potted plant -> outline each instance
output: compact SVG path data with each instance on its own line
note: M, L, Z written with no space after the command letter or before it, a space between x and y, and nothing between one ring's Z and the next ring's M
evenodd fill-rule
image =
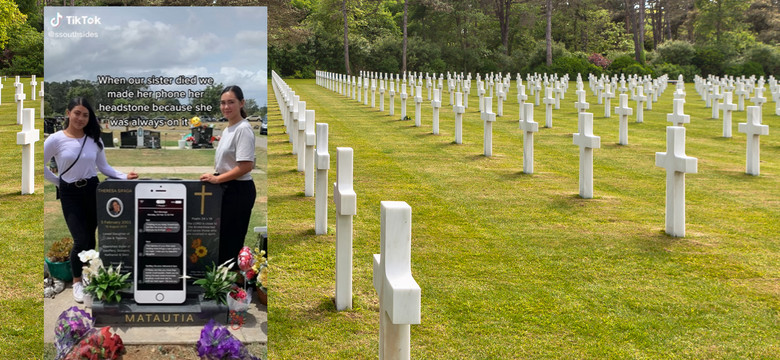
M249 353L248 349L224 326L216 322L212 319L202 330L197 345L198 356L202 359L226 359L249 360L256 360L258 358Z
M233 258L218 266L212 263L212 266L207 268L206 274L204 278L196 280L193 283L200 286L204 289L204 299L214 300L219 304L226 304L226 298L237 278L237 273L228 270L234 266Z
M46 254L45 261L51 275L53 277L67 282L72 280L72 272L69 258L73 245L73 239L65 237L53 243Z
M227 301L228 309L231 311L240 312L244 312L248 311L249 305L251 302L251 294L244 289L238 286L233 285L226 299Z
M255 258L256 260L253 269L256 274L256 288L258 296L258 300L264 305L267 305L267 301L268 263L267 259L266 252L258 247L254 249Z
M107 268L103 267L102 261L99 257L99 253L93 250L79 252L80 258L88 261L88 266L84 266L83 277L86 281L85 292L89 294L93 297L93 301L101 301L107 303L118 303L121 299L120 291L130 287L129 277L131 273L121 274L121 265L116 267L110 266Z

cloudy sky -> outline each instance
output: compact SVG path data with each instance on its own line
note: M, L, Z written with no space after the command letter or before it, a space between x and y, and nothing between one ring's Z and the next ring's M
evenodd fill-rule
M175 77L182 75L214 78L214 82L226 85L236 84L242 88L246 99L255 99L259 106L267 105L267 13L265 7L45 7L44 66L46 82L58 82L77 79L97 80L97 75L110 75L114 77L141 77L158 76ZM161 87L166 90L202 89L206 86L172 85ZM149 87L157 91L160 87Z

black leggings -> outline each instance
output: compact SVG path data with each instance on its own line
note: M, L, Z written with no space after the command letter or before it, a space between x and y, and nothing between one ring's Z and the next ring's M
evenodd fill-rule
M232 258L236 258L242 247L243 247L249 224L252 209L254 205L256 197L256 190L253 180L238 181L240 180L233 180L223 184L222 206L220 231L219 262L222 263Z
M85 265L79 259L78 254L82 251L94 249L96 245L96 229L97 225L96 204L96 189L99 182L97 176L87 180L83 186L79 187L79 182L74 183L60 182L60 199L63 213L65 220L74 242L70 257L72 273L74 278L80 278L82 275L82 267Z

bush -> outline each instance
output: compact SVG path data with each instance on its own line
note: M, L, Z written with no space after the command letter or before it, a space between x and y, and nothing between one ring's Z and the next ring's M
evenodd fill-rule
M600 54L596 53L594 53L588 57L588 61L593 64L599 67L603 70L606 70L612 62L608 59Z
M763 43L758 43L746 51L745 56L745 60L747 61L759 63L762 65L763 71L766 74L780 75L780 49Z
M692 65L686 65L682 66L676 64L662 63L654 66L653 69L655 76L660 76L664 74L668 74L670 80L676 80L681 73L685 81L691 82L694 79L695 75L700 75L699 70L696 66Z
M722 51L721 51L714 46L708 45L696 47L696 54L693 60L693 64L699 68L703 76L712 75L720 76L723 72L723 64L726 59Z
M650 75L654 77L655 75L653 71L650 67L644 66L638 63L637 63L624 68L621 72L627 75L637 75L641 76L646 75Z
M727 67L723 72L727 75L731 75L735 77L739 77L744 75L745 77L749 77L754 74L757 77L765 75L762 65L760 63L752 61L748 61L740 64L734 64Z
M686 41L676 40L673 41L668 41L660 44L656 50L657 57L654 61L658 62L680 65L692 65L696 55L696 51L693 44Z
M617 58L612 62L608 68L608 71L613 74L625 73L624 69L630 66L635 65L640 65L634 58L629 55L624 55Z
M590 63L586 60L578 57L571 56L569 57L561 57L554 60L550 70L562 77L565 74L569 74L569 78L572 79L576 78L577 74L581 74L584 79L586 79L588 74L592 73L595 75L599 75L602 73L602 69L595 65Z

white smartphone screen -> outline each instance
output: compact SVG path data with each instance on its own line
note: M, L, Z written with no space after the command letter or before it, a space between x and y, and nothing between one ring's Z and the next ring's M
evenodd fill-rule
M136 272L138 272L136 290L165 291L184 290L183 270L183 251L184 233L182 228L184 213L184 199L170 199L138 198L137 208L138 214L137 229L138 239Z

